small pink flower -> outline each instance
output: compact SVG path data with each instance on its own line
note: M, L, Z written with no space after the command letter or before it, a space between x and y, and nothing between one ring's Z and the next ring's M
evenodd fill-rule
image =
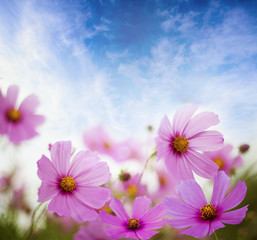
M209 152L207 152L203 153L207 156L218 165L219 169L220 170L224 171L227 174L233 173L234 170L239 167L242 166L243 162L243 160L241 156L240 155L235 157L233 156L232 155L233 146L229 144L227 144L223 146L223 148L217 151Z
M203 112L192 117L196 110L196 107L191 106L187 106L176 111L173 121L173 125L171 125L167 116L164 117L161 123L156 140L157 150L157 160L164 159L167 169L174 177L182 180L194 178L192 170L193 171L200 176L206 178L212 178L218 170L218 166L206 156L201 153L203 151L214 151L219 149L222 147L223 139L222 134L216 131L204 131L208 128L219 123L219 120L217 115L211 112Z
M147 192L147 186L144 184L140 183L138 184L139 179L140 181L140 174L136 174L132 176L131 176L129 180L121 183L123 186L123 191L125 191L131 197L141 196L146 194Z
M104 224L100 218L97 218L96 220L89 222L87 226L81 226L79 230L74 236L74 240L109 240L113 239L111 238L105 233L104 228Z
M155 206L149 211L151 204L151 200L145 196L141 197L137 197L134 202L132 208L132 217L129 216L123 207L119 199L112 199L110 206L116 216L111 215L103 210L100 212L100 216L103 222L113 226L113 228L106 228L105 230L108 235L114 239L124 236L127 238L140 239L142 240L149 239L154 235L158 233L158 231L153 231L153 229L157 229L162 227L165 223L165 220L161 220L166 216L166 211L163 205L159 204Z
M111 177L108 166L105 162L100 162L99 158L95 153L88 151L79 151L74 157L72 163L70 163L71 153L71 141L64 141L62 142L56 142L51 149L51 161L44 154L38 162L38 176L43 181L39 189L39 202L43 202L51 200L48 206L49 210L54 212L61 216L71 216L78 222L90 221L95 219L98 215L96 210L104 206L104 205L110 198L110 190L99 186L106 183Z
M214 178L214 185L213 192L210 204L208 204L201 188L195 180L190 180L182 181L178 188L178 192L183 202L176 198L166 198L164 201L164 205L167 210L167 215L176 219L174 220L167 220L168 223L175 228L188 228L180 233L183 234L190 235L197 238L205 237L209 232L209 236L217 229L225 227L224 223L229 224L240 224L245 217L248 205L239 209L227 212L232 209L242 202L245 196L247 188L244 182L239 181L235 188L225 197L227 191L230 183L229 177L222 171L219 171Z
M8 88L6 97L4 98L0 90L0 134L6 134L11 142L15 144L19 144L22 140L27 140L34 137L39 134L35 130L36 127L44 122L44 117L40 115L36 115L35 111L39 104L38 98L33 94L24 99L20 106L17 109L16 102L19 90L17 86L13 85Z

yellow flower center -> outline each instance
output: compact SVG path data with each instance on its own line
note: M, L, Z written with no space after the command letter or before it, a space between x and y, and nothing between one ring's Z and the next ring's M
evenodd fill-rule
M203 205L203 206L200 210L202 217L205 220L213 220L216 216L216 210L214 206L212 205L214 204L205 204L207 205Z
M109 142L104 142L103 145L105 149L111 149L112 146L111 145Z
M176 137L174 140L172 146L173 144L174 149L178 152L186 152L184 151L188 150L189 143L188 139L183 136L178 136L180 137Z
M135 230L139 228L140 226L139 220L135 218L130 218L128 221L128 228L132 230Z
M132 196L136 196L136 195L138 191L138 189L136 185L132 184L130 184L127 188L128 193Z
M219 170L223 169L224 165L224 162L222 158L218 157L217 157L212 160L219 166Z
M8 120L15 123L19 121L21 118L21 114L19 110L13 109L9 109L11 110L8 110L6 115Z
M67 176L69 177L63 177L61 182L60 185L60 186L64 191L68 192L72 192L76 186L76 184L74 180L71 176Z
M163 176L159 176L159 182L160 186L166 186L167 182L167 179Z

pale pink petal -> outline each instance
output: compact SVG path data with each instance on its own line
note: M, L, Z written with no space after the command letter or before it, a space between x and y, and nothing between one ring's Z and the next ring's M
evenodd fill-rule
M161 139L166 141L170 141L171 138L174 137L174 136L172 132L172 128L169 120L167 116L165 115L162 120L159 128L158 133L159 138L161 138Z
M241 156L240 155L236 157L235 156L233 163L233 167L239 167L243 164L243 160Z
M212 220L214 221L210 221L209 235L212 236L210 235L218 229L225 227L224 223L223 225L219 220Z
M216 151L220 149L223 145L224 139L222 134L217 131L206 131L196 134L193 138L189 138L189 149L192 149L200 151Z
M33 128L41 124L45 121L45 117L40 115L30 114L26 114L25 116L24 114L23 123L23 124L27 124L26 125L31 127L32 128ZM21 114L23 114L22 112Z
M179 159L178 155L174 153L172 152L174 151L170 151L168 155L164 158L165 162L165 165L169 173L172 174L173 178L176 179L178 178L178 171L177 162Z
M151 206L151 201L148 197L144 196L142 197L137 197L134 202L133 204L132 211L132 217L140 219L147 213Z
M219 121L218 115L212 112L203 112L194 116L188 123L185 129L185 136L186 138L190 138L196 134L203 131L208 128L212 126L216 125L220 122Z
M38 190L38 202L43 202L47 201L51 199L61 191L62 190L58 187L59 186L55 184L51 184L44 182L43 181L39 189Z
M191 207L180 200L176 198L173 198L169 197L165 199L163 203L167 210L167 214L169 217L176 218L191 218L197 216L198 212L199 214L199 208L197 211L196 209Z
M94 187L87 186L89 187L85 187L77 186L73 192L74 195L85 204L90 207L97 209L99 209L103 207L108 200L110 200L111 195L111 191L108 189L102 187L98 187L92 186Z
M98 186L104 184L108 182L111 176L109 169L109 168L106 162L98 162L93 168L89 169L86 166L84 171L82 168L82 171L74 178L76 182L77 182L79 186Z
M159 233L159 231L155 231L144 229L140 229L136 231L137 234L140 239L144 240L149 239L154 235L158 233Z
M156 144L156 149L157 149L156 153L157 157L157 161L161 159L165 159L170 157L169 156L173 150L171 146L171 141L165 141L157 137L155 140Z
M184 181L181 181L180 185L178 187L178 193L181 198L189 205L192 207L200 210L200 209L203 205L207 204L207 202L203 192L199 184L194 180L188 180Z
M9 103L14 107L17 100L17 98L19 90L18 86L14 85L12 85L8 88L7 93L7 98Z
M59 192L50 202L48 206L48 210L56 213L60 216L70 216L71 214L68 203L67 197L72 194L70 194L62 193L64 192Z
M86 151L79 151L74 157L71 164L69 172L69 175L76 177L80 176L81 172L89 170L95 167L100 161L100 159L96 152Z
M146 223L150 223L155 222L160 220L166 216L166 211L165 207L161 204L158 204L156 205L149 211L145 214L141 220Z
M81 226L79 230L73 237L74 240L83 240L87 239L88 240L95 240L95 238L89 233L87 228L83 226Z
M226 211L235 207L240 204L243 200L246 194L247 188L245 182L241 182L240 179L236 186L228 196L221 202L220 201L220 206L222 210L222 211Z
M91 221L96 219L98 215L96 211L93 209L87 206L80 201L72 194L65 194L69 196L68 197L67 200L70 211L70 213L72 217L75 221L80 222Z
M20 111L28 113L34 113L39 104L39 101L36 95L32 94L30 95L23 100L19 108Z
M199 219L195 218L187 218L183 219L179 219L171 220L167 220L167 223L173 227L178 229L190 227L194 225L199 223Z
M236 210L220 214L219 220L223 223L232 224L238 224L242 222L245 217L246 213L248 209L248 205L244 207Z
M187 159L190 164L193 171L201 177L210 179L214 177L214 176L217 172L219 168L213 161L206 156L202 154L192 150L188 150L185 155L186 160Z
M114 199L111 200L110 206L112 210L117 216L118 217L126 222L127 222L129 218L130 218L125 210L122 205L119 199L114 198Z
M126 240L127 238L131 239L134 239L139 240L139 236L138 238L137 233L136 231L128 230L125 236Z
M38 176L41 180L45 180L45 181L50 183L54 183L58 184L58 180L60 177L57 172L52 162L44 155L42 155L41 159L37 161L38 170L37 172Z
M125 234L129 231L124 228L105 228L104 230L112 239L116 239L121 237L125 235Z
M52 146L51 151L51 158L53 162L53 163L57 170L59 174L60 175L64 177L65 176L67 176L68 170L70 165L71 149L71 142L69 141L59 141L61 142L57 142Z
M177 161L176 159L177 165L177 169L178 179L183 180L194 179L193 173L190 167L190 164L186 157L185 159L185 154L177 154Z
M214 178L213 195L212 193L211 203L217 206L222 202L228 189L230 183L230 179L229 178L223 171L219 171Z
M209 229L209 221L203 221L201 222L196 224L190 228L185 230L186 231L181 232L181 234L183 234L190 235L196 238L201 238L205 237L208 233Z
M105 211L106 210L101 210L99 214L99 215L104 223L112 225L119 227L123 227L124 225L124 221L121 220L121 219L114 216L113 216Z
M198 107L189 105L181 108L177 110L174 116L173 121L173 134L175 137L179 136L183 136L184 134L184 129L186 129L186 127L191 118L195 112L197 108Z
M23 124L19 123L21 124L9 124L8 129L8 136L9 140L15 144L19 144L21 141L26 140L27 140L34 137L38 135L38 134L31 126L27 126Z

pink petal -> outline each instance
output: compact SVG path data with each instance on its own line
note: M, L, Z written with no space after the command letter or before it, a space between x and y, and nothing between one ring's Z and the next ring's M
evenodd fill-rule
M139 238L143 240L148 239L149 239L154 235L160 232L158 231L153 231L145 229L140 229L136 231L137 234Z
M99 209L103 207L108 200L110 200L111 191L108 189L101 187L83 187L79 186L79 187L74 190L76 191L73 191L74 195L85 204L90 207L92 208Z
M7 93L7 98L9 103L14 107L17 100L17 98L19 90L18 86L14 85L12 85L8 88Z
M172 220L167 220L167 223L173 227L178 229L185 228L192 226L199 223L199 220L196 218L188 218L184 219L180 219Z
M144 222L144 227L147 229L158 229L162 227L166 224L167 221L166 220L162 220L162 221L157 222L153 222L147 223L149 222Z
M41 159L37 161L38 170L37 172L38 176L41 180L45 180L46 182L58 184L58 178L60 178L60 176L58 176L58 174L52 162L44 155L42 155Z
M157 160L169 158L169 155L172 151L173 153L173 150L171 146L171 141L165 141L157 137L155 140L156 144L156 148L157 150L156 152L157 156Z
M206 156L202 154L192 150L188 150L185 155L186 160L187 159L190 164L193 171L198 175L202 177L207 178L209 179L214 177L214 176L217 172L219 168L213 161Z
M121 237L125 235L128 231L127 229L123 228L105 228L104 230L112 239L116 239Z
M192 149L200 151L214 151L219 150L222 146L224 141L223 136L222 134L216 131L205 131L197 134L192 138L188 139L189 141L189 148Z
M43 181L38 191L38 202L43 202L47 201L51 199L61 191L62 190L58 187L59 186L55 184L51 184L44 182Z
M90 233L89 233L87 228L83 226L81 226L78 232L73 236L74 240L86 240L84 239L91 240L95 240Z
M242 222L242 221L245 217L246 213L248 209L248 205L244 207L236 210L220 214L219 220L223 223L232 224L238 224Z
M51 158L55 167L58 172L62 177L67 176L68 170L70 165L71 149L71 141L59 141L61 142L57 142L52 146L51 151Z
M48 206L48 210L56 213L60 216L70 216L70 211L67 198L68 198L69 194L64 194L66 193L59 192L50 202Z
M40 125L45 121L45 117L40 115L30 114L26 114L25 116L22 112L21 115L22 113L24 117L23 121L23 124L27 124L25 125L32 127L30 128L34 128L39 125Z
M221 206L222 211L226 211L235 207L242 202L246 194L247 188L245 182L241 182L240 179L236 186L228 196L220 203L220 208Z
M173 121L173 135L177 137L179 135L184 135L184 130L186 127L191 118L195 112L197 108L196 106L186 106L177 110L174 116Z
M98 162L93 168L89 169L82 170L75 178L75 180L79 185L80 186L98 186L104 184L108 182L111 176L110 171L109 173L109 168L106 162Z
M199 210L195 210L197 209L191 207L180 200L176 198L174 198L168 197L167 199L166 197L163 203L167 210L167 214L169 217L176 218L191 218L197 216L197 213L199 213Z
M212 203L216 206L218 206L223 200L228 189L230 183L230 179L229 178L223 171L219 171L214 178L214 183L213 192L211 200L211 204Z
M144 196L142 197L137 197L134 202L132 208L132 217L135 218L141 219L149 210L151 206L151 201L148 197Z
M196 134L203 131L208 128L212 126L217 125L219 122L218 115L212 112L202 112L193 117L189 122L186 127L184 133L185 131L185 137L190 138Z
M224 223L223 225L219 220L212 220L214 221L210 221L209 235L212 236L210 235L218 229L225 227Z
M177 171L178 177L181 181L182 180L194 179L193 173L190 167L189 168L190 164L189 161L185 158L185 154L181 153L183 154L177 154Z
M134 239L139 240L139 236L138 238L137 233L138 232L130 230L126 233L125 238L125 239L129 238L130 239Z
M39 101L36 95L32 94L30 95L23 100L19 108L20 111L32 114L33 113L34 113L39 104Z
M123 221L119 218L115 217L108 213L104 210L101 210L99 214L99 215L104 223L111 225L113 225L119 227L123 227L124 225L124 221Z
M70 211L70 213L72 217L75 221L80 222L91 221L96 219L98 215L96 211L93 209L85 205L74 196L75 195L69 194L65 194L68 195L67 201L68 199L68 204Z
M181 234L183 234L190 235L196 238L201 238L205 237L208 233L209 229L209 221L203 221L201 222L196 224L190 228L185 230L186 231L181 232Z
M110 206L113 211L117 216L118 217L126 222L127 222L129 218L130 218L125 210L122 205L119 199L114 198L114 199L111 200Z
M185 181L181 181L180 185L178 187L178 193L181 198L190 206L197 209L198 211L203 205L207 204L207 202L203 192L199 184L194 180L187 180Z
M172 133L172 128L169 120L167 116L165 115L162 120L159 128L158 133L159 138L161 138L161 139L166 141L170 141L172 137L174 137Z
M161 204L158 204L154 206L150 211L145 214L141 220L146 223L150 223L155 222L160 220L166 216L166 211L165 207Z
M175 179L178 178L178 172L177 161L180 160L176 158L179 158L177 154L176 154L171 151L170 151L168 155L164 158L165 162L165 165L169 173L172 174Z
M76 177L80 176L81 173L84 169L88 171L89 170L93 168L100 162L100 158L98 156L95 152L87 151L79 151L74 157L71 164L69 172L69 175Z

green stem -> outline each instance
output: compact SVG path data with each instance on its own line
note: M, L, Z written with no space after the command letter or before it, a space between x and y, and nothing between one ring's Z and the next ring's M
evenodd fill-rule
M31 220L31 224L29 229L27 233L25 233L24 238L25 239L30 239L30 237L32 234L34 229L35 223L35 218L36 214L39 209L43 204L44 203L40 203L35 209L32 214ZM42 213L41 213L39 217L39 219L42 215ZM43 212L45 211L41 211Z
M147 158L149 159L147 159L141 174L138 181L137 186L138 188L140 184L140 182L141 180L144 172L150 159L154 157L156 154L156 150L154 153L150 155L151 156Z
M215 240L218 240L218 238L215 232L212 234L214 234Z

